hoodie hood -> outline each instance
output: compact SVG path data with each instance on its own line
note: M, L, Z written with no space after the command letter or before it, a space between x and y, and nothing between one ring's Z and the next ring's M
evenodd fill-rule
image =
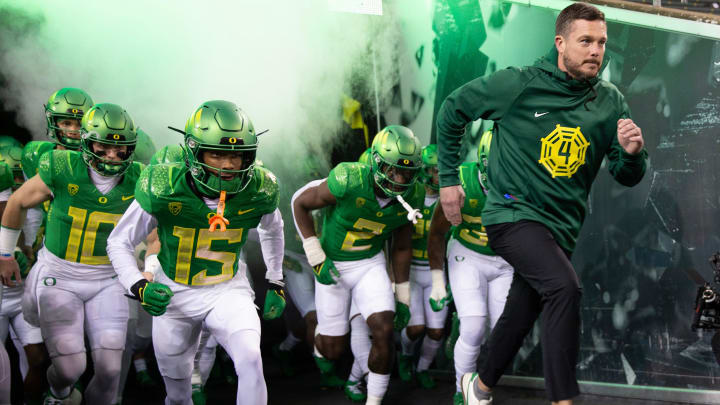
M541 70L545 71L558 81L562 83L570 89L575 91L588 89L588 87L593 87L599 81L598 77L602 74L609 62L609 58L605 55L597 76L593 78L585 80L578 80L573 78L567 73L559 69L558 64L558 59L559 55L555 46L552 46L548 53L536 61L534 65Z

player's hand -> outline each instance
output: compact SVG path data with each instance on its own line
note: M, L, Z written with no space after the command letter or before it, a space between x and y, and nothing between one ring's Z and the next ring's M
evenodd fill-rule
M268 320L278 319L282 314L286 305L286 300L283 288L284 286L284 282L280 280L269 280L269 286L266 295L263 313L263 319Z
M635 155L641 152L644 146L644 141L640 127L635 124L632 119L619 119L617 125L617 134L619 143L628 154Z
M340 274L331 259L327 258L326 257L325 261L317 265L313 266L313 271L318 282L325 285L337 284L336 278L340 278Z
M410 318L410 311L409 307L410 297L410 283L407 281L404 282L396 283L395 286L396 304L394 322L394 326L395 330L400 331L408 325Z
M0 256L0 279L3 285L10 287L14 287L22 282L22 279L18 262L15 260L14 256Z
M174 295L168 286L160 283L149 282L144 278L131 287L131 291L135 297L141 302L141 306L149 313L154 316L158 316L164 314L172 296Z
M461 215L460 211L464 204L465 197L465 193L461 185L453 185L455 186L440 187L440 200L444 214L453 227L459 225L462 221Z
M16 248L14 255L16 261L18 265L20 272L22 278L26 277L30 269L29 260L24 253L20 249Z
M432 285L429 301L431 307L433 311L438 312L442 310L445 306L450 301L451 297L445 283L444 272L442 269L431 269Z
M410 311L409 306L401 302L397 301L396 300L396 304L394 320L394 329L397 331L401 331L408 325L410 318Z

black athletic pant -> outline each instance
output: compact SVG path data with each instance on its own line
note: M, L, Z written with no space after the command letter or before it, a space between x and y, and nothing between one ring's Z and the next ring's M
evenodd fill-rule
M570 262L570 255L559 246L548 229L538 222L521 221L513 223L505 223L486 226L491 248L513 266L515 272L504 310L493 330L488 342L488 357L482 362L480 377L485 385L494 387L518 351L538 316L541 316L543 372L548 396L551 401L569 400L579 394L575 371L579 349L580 316L579 309L581 294L578 278Z

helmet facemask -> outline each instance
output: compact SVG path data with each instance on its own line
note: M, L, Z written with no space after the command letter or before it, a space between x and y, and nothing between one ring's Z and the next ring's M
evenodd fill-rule
M379 153L374 152L372 158L373 177L376 184L388 197L393 197L405 195L416 181L420 173L421 167L413 166L413 160L401 159L397 162L392 162L386 161ZM396 181L397 177L405 179L404 183Z
M133 159L133 154L136 144L136 139L126 140L124 136L119 134L109 134L104 140L96 133L84 133L81 142L82 155L87 165L101 175L109 177L115 176L119 176L125 173L132 163ZM119 147L126 146L126 151L116 153L120 160L109 159L104 148L97 150L96 145L101 145L109 147L113 146Z
M79 124L82 119L82 111L80 111L79 115L75 114L58 114L48 110L46 113L47 120L48 136L59 144L67 149L74 150L80 150L81 146L81 129ZM64 129L57 123L67 119L77 120L78 124L78 129L74 130ZM76 138L72 138L68 136L68 132L76 133L79 136Z
M209 195L217 195L222 191L231 194L240 193L247 187L251 180L254 172L257 144L249 145L242 145L242 138L224 138L220 145L203 143L192 137L187 137L186 144L188 150L187 157L191 175L203 193ZM215 167L205 162L204 156L205 152L239 153L242 161L239 169L231 169Z

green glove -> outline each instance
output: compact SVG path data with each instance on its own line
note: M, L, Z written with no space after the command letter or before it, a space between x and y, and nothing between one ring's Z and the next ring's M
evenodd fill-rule
M327 257L324 262L312 267L316 278L319 283L326 285L336 284L336 281L333 276L340 278L340 274L332 261Z
M408 324L410 319L410 311L408 305L402 303L396 300L396 305L394 321L394 327L396 331L400 331L405 328Z
M269 287L267 291L264 306L263 319L268 320L278 319L282 314L285 308L286 304L285 294L283 290L284 284L281 280L269 280Z
M143 279L134 284L130 289L136 299L140 301L143 308L149 313L154 316L159 316L165 313L166 309L170 302L171 297L174 295L168 286L160 283L148 282L147 280Z
M435 300L434 298L430 298L429 300L431 308L435 313L440 311L453 300L452 293L449 284L446 287L446 296L439 300Z
M26 255L20 250L15 250L14 255L15 259L18 264L22 278L25 278L29 272L30 267Z

